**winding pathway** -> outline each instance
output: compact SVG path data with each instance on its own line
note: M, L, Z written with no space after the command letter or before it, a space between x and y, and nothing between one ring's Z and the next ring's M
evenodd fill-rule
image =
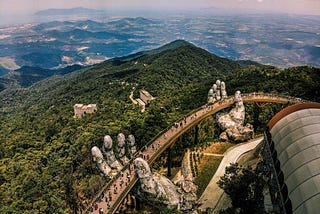
M199 197L198 203L201 204L199 207L201 210L206 210L206 208L211 208L214 210L220 199L224 191L217 185L217 181L219 181L220 177L224 175L225 173L225 168L231 164L229 163L234 163L238 160L241 155L254 149L263 139L263 137L254 140L232 148L232 149L227 151L218 168L208 185L200 198Z

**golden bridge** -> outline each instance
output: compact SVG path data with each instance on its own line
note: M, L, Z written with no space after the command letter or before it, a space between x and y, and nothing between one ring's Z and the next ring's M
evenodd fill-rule
M186 116L175 123L182 124L177 127L173 124L161 132L150 141L136 154L143 157L148 161L150 166L158 157L175 143L179 137L193 127L197 125L203 120L223 109L227 108L233 105L235 101L233 96L217 101L212 104L207 104L191 112ZM101 190L92 201L92 203L81 213L94 213L99 214L99 209L102 208L104 212L112 214L116 212L120 205L137 181L134 171L133 162L132 158L112 180L105 184ZM293 97L270 94L254 93L250 93L248 94L242 94L242 99L244 103L274 103L285 104L289 103L292 104L304 102L302 99ZM101 200L101 195L108 200ZM90 206L94 203L97 209Z

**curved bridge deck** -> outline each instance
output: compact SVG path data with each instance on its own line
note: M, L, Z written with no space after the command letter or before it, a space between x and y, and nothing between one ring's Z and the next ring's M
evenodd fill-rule
M233 96L209 105L205 105L189 113L186 117L176 122L183 125L177 128L173 125L164 130L151 140L143 149L138 152L138 155L145 157L150 165L169 147L173 145L179 137L206 118L218 112L223 109L230 107L234 104L234 99ZM112 181L108 182L101 190L93 200L93 202L96 201L96 206L99 208L91 212L89 206L83 213L92 213L99 214L99 209L102 208L105 213L115 213L121 203L137 181L134 172L134 168L132 163L133 159L127 164L123 168ZM303 102L302 99L290 97L267 94L249 93L251 94L242 94L242 98L244 103L254 102L273 103L285 104L288 103L296 103ZM98 199L103 193L105 197L101 200ZM114 189L118 189L115 193Z

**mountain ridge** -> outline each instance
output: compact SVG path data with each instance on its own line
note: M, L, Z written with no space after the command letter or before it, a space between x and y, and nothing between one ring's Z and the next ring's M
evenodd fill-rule
M64 75L75 71L86 67L77 64L73 64L75 65L68 66L64 68L56 69L46 69L38 67L24 66L12 72L10 72L0 77L0 83L4 84L4 88L0 88L0 91L3 90L11 85L14 85L14 87L28 87L37 82L54 75Z
M37 96L33 95L31 91L47 91L45 87L50 87L50 84L56 80L63 81L60 85L66 84L71 86L66 89L62 87L55 88L67 91L58 92L65 95L70 94L69 98L74 97L72 102L85 102L83 100L90 102L94 102L94 100L89 100L85 97L88 92L82 93L81 90L91 85L96 85L99 78L106 86L111 82L115 82L124 81L133 84L138 84L139 88L144 87L156 96L164 96L165 92L159 92L159 89L164 88L167 90L175 85L180 87L193 81L200 82L205 81L216 76L223 77L228 73L235 69L240 69L240 64L227 59L221 58L212 54L207 51L197 47L190 43L181 40L177 40L152 51L129 60L109 60L85 69L72 72L59 78L55 75L32 85L26 90L22 90L22 97L27 93L28 98L17 98L17 100L27 100L30 102L25 106L31 106L33 101ZM14 96L20 97L16 93L16 89L1 92L8 100L14 100ZM187 79L178 77L184 75L190 77ZM79 94L78 96L70 95L73 93ZM4 101L1 105L6 105ZM42 82L48 82L43 85ZM100 91L103 88L98 87ZM162 85L167 82L166 86ZM16 95L11 95L12 92ZM22 106L22 103L17 106ZM41 86L39 90L38 86Z
M35 15L44 16L61 15L67 15L84 14L89 14L100 13L104 11L102 10L93 9L81 7L74 7L76 8L61 9L55 8L43 10L38 11L34 13Z
M23 87L28 87L37 82L53 75L63 75L83 68L86 66L82 66L75 64L74 65L68 66L64 68L58 69L47 69L39 67L25 66L12 72L9 74L0 77L0 82L5 83L9 81L11 83L18 83L15 86L19 85ZM198 48L194 45L184 40L176 40L154 49L139 52L126 56L113 58L104 62L111 62L115 65L120 64L137 59L143 57L149 56L149 57L157 55L162 53L166 51L174 50L181 47L185 46L189 46L194 48ZM5 89L5 87L1 87L0 91ZM212 53L207 53L210 55Z
M217 79L225 81L230 96L238 89L243 93L260 92L291 95L316 101L320 99L320 69L306 67L296 67L282 70L272 66L254 66L247 62L241 65L237 62L219 57L193 45L183 45L150 55L146 54L130 60L116 62L111 60L63 75L54 75L37 82L26 88L12 88L0 92L0 213L24 213L27 209L28 213L52 213L53 209L57 213L79 213L86 206L85 201L90 201L105 183L107 178L101 175L91 155L91 148L95 146L102 147L105 134L115 137L121 132L126 135L133 134L136 140L137 148L141 148L158 133L191 111L207 103L208 91ZM265 123L283 106L268 105L261 109L254 104L246 104L246 121L263 131ZM129 96L132 91L137 98L140 89L145 89L157 98L146 107L146 112L141 113L141 109L132 103ZM199 144L218 138L219 132L214 124L203 121L199 136ZM81 119L74 118L73 106L77 103L89 104L94 102L98 107L96 114L87 114ZM178 154L193 145L194 137L192 130L172 151Z
M193 44L184 40L179 39L166 44L161 46L157 48L149 50L137 52L138 53L131 54L127 56L120 57L116 57L110 60L118 61L116 60L125 61L132 60L144 55L151 55L159 53L163 51L170 50L183 46L189 45L193 45Z
M212 79L227 79L232 74L245 69L268 70L269 75L275 76L272 72L279 73L283 72L272 66L266 66L250 61L234 61L217 56L188 42L181 40L177 40L155 49L127 56L127 57L111 59L106 61L84 69L73 69L63 72L63 70L53 72L54 76L44 79L39 82L34 81L35 84L25 84L28 88L22 90L14 88L9 90L3 90L1 94L7 102L0 103L0 108L10 105L11 101L15 103L22 100L25 100L17 106L28 108L33 105L34 100L42 101L41 93L56 93L55 91L59 89L59 94L69 97L61 98L70 102L78 103L87 102L94 103L96 98L100 97L99 100L105 99L99 95L92 97L88 96L90 85L98 85L97 81L101 80L103 85L119 84L115 82L125 82L129 84L139 85L135 88L143 88L150 91L155 96L164 96L176 87L182 88L186 85L193 85L202 88L207 85L209 87ZM101 86L93 87L102 94L103 90ZM0 78L0 84L7 84L6 80ZM233 84L237 89L245 87ZM59 85L68 85L68 87L56 87ZM32 95L35 90L40 95ZM45 96L50 96L55 97L55 94L51 94ZM38 78L42 76L40 74L36 74ZM270 86L270 89L278 87ZM264 87L266 91L271 91ZM47 91L46 87L51 89ZM31 72L31 76L35 74ZM51 84L55 84L54 88ZM4 89L2 85L0 89ZM27 72L22 73L27 75ZM250 76L250 73L245 74ZM48 106L51 103L47 102ZM269 81L265 79L263 81ZM256 91L254 90L248 92Z

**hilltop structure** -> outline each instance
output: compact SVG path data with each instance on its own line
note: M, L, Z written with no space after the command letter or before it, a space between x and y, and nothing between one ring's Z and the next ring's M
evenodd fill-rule
M134 104L137 104L142 107L141 113L142 112L146 111L145 110L145 106L151 102L151 101L157 99L151 95L148 91L142 89L138 92L140 92L140 94L139 98L135 99L133 97L133 93L132 91L129 97Z
M74 107L74 117L77 118L82 118L84 114L91 113L93 113L97 111L97 105L95 104L83 105L85 104L75 104Z
M151 101L155 99L148 91L142 89L141 91L140 89L140 99L146 104L147 104Z

